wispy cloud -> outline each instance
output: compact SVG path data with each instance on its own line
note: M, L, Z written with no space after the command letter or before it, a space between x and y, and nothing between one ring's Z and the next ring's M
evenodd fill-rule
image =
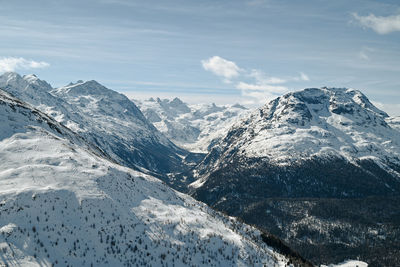
M371 14L367 16L361 16L356 13L352 13L353 16L363 27L370 28L379 34L386 34L397 31L400 31L400 14L398 15L386 16L387 17L381 16L376 16L373 14Z
M251 80L247 82L241 81L238 82L235 87L241 91L242 96L249 98L246 104L261 104L266 100L274 97L278 94L283 94L289 90L287 87L282 85L287 82L287 79L276 77L269 76L262 71L257 69L253 69L250 71L246 71L247 74L245 78L251 78Z
M253 84L244 82L240 82L236 84L236 88L240 90L241 90L242 97L243 96L249 98L246 103L247 104L262 104L266 102L264 101L271 99L275 97L279 94L282 94L288 92L289 90L287 87L283 86L264 84Z
M254 78L259 84L280 84L288 82L284 79L276 77L270 77L268 76L263 72L259 70L255 69L254 69L250 72L249 76Z
M224 59L218 56L214 56L206 60L201 61L204 69L212 72L223 79L224 82L235 83L235 88L241 91L241 94L248 99L247 104L258 104L263 103L267 100L289 91L288 87L283 84L291 82L297 82L308 81L311 79L305 73L301 72L296 76L292 76L283 78L271 76L268 75L262 71L257 69L250 69L240 68L235 62Z
M230 82L230 79L239 76L241 69L237 66L235 62L227 60L218 56L214 56L206 60L201 61L202 65L205 70L213 72L214 74L218 76L223 77L225 82Z
M363 47L358 54L358 57L363 60L370 60L370 58L369 53L374 51L375 50L369 47Z
M279 86L264 84L251 84L244 82L239 82L236 86L237 89L245 90L262 91L267 91L271 93L283 93L287 91L287 87L283 86Z
M45 68L50 66L50 64L46 62L42 61L38 62L39 61L28 60L24 58L20 57L2 57L4 58L0 58L0 73L2 72L6 72L15 71L19 69L32 69Z
M299 80L304 81L310 81L310 78L305 73L301 72L300 71L300 75Z
M359 53L359 58L365 60L369 60L369 57L364 50L361 50Z

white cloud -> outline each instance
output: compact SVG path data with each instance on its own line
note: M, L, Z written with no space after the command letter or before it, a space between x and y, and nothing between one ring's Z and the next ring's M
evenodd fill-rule
M369 52L373 52L375 50L369 47L363 47L359 53L358 52L358 57L363 60L370 60L369 53Z
M369 56L366 54L366 52L362 50L362 51L359 52L359 58L365 60L369 60Z
M255 78L258 83L269 84L280 84L288 82L284 79L276 77L267 77L267 75L263 72L259 70L254 69L250 72L249 76Z
M400 15L394 15L385 17L383 16L376 16L373 14L371 14L367 16L360 16L356 13L353 13L353 17L364 27L373 29L373 30L379 34L386 34L397 31L400 31Z
M49 63L41 61L39 62L31 60L28 60L21 57L17 58L18 57L2 57L4 58L0 58L0 73L3 72L8 72L15 71L18 69L33 69L49 67L50 65Z
M242 82L236 83L236 88L241 91L242 96L249 98L247 104L251 105L252 104L254 105L265 104L266 101L274 98L289 91L287 87L279 85L274 85L263 83L254 84L250 83Z
M205 70L210 71L223 78L225 83L232 83L232 78L234 78L235 88L241 91L242 96L246 98L249 103L258 104L265 103L265 101L289 91L288 87L282 85L289 82L297 82L308 81L311 79L304 73L300 71L299 76L295 76L283 78L269 76L262 71L257 69L247 70L249 69L243 69L237 66L236 62L229 61L218 56L214 56L206 60L202 60L201 62Z
M243 90L242 92L242 96L246 97L247 99L245 103L247 105L256 105L258 106L266 103L267 101L272 99L276 97L276 95L269 93L271 92L265 91L253 91Z
M268 91L271 93L283 93L287 91L288 89L287 87L283 86L277 86L265 84L251 84L243 82L239 82L236 86L237 89L244 90L249 90L264 91Z
M310 80L309 76L302 72L298 73L301 75L294 77L293 77L289 80L296 81L310 81Z
M300 80L305 81L310 81L310 78L305 73L301 72L300 73Z
M239 76L241 69L237 66L235 62L227 60L218 56L214 56L206 60L201 61L202 65L205 70L213 72L216 75L225 78L225 82L230 82L230 79Z
M286 87L281 85L287 82L287 80L281 78L268 76L261 70L254 69L249 72L248 71L246 76L251 78L255 81L247 82L241 81L236 84L236 88L240 90L242 95L248 99L248 104L264 104L268 100L272 99L278 95L288 92L290 90Z

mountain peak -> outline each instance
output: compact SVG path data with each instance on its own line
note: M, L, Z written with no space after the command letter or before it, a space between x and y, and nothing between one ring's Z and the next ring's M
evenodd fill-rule
M338 114L351 113L355 111L356 106L362 109L366 109L369 111L374 113L379 116L388 117L388 115L384 112L375 107L369 100L361 91L351 88L345 88L324 87L320 88L307 88L301 91L295 92L291 94L298 98L306 104L328 104L329 101L329 108L331 112Z
M177 97L176 96L173 100L167 99L160 99L158 96L156 100L156 101L161 108L168 114L173 117L177 114L181 114L188 113L190 112L190 108L187 105L187 104Z
M23 76L24 80L25 78L29 78L38 79L37 75L35 74L27 74L29 75L25 75Z
M21 76L18 73L14 72L6 72L1 75L0 76L0 86L6 86L11 83L12 84L17 83L21 83L23 80Z
M59 94L64 94L74 96L82 96L86 95L97 96L111 96L120 95L120 94L112 90L107 88L98 82L94 80L86 81L79 80L77 83L70 83L69 85L55 89L54 93Z
M232 106L232 107L241 109L246 110L247 108L242 105L238 103L237 103L233 105Z
M24 75L22 78L30 84L38 87L43 88L48 91L52 90L52 86L50 84L43 80L39 79L37 75L33 74L28 74L30 75Z
M84 84L92 86L100 86L104 87L104 86L100 84L100 83L95 80L90 80L83 83Z
M169 103L175 105L180 105L184 104L181 99L180 99L177 97L176 97Z
M71 86L72 87L82 86L94 88L107 88L95 80L84 81L82 80L78 80L76 83Z
M371 120L379 124L385 124L384 120L388 115L373 105L364 94L357 90L350 88L333 88L323 87L321 88L308 88L300 91L292 92L286 94L273 100L260 109L260 113L269 121L273 121L281 123L289 123L303 126L309 123L313 120L317 120L338 115L344 117L357 124Z
M7 72L0 76L0 87L5 87L9 86L13 87L13 90L8 90L12 93L18 95L18 91L24 90L43 91L48 91L52 90L52 88L50 84L43 80L40 80L35 74L31 74L22 76L15 72Z
M19 73L13 72L5 72L1 75L0 76L1 77L17 78L16 77L22 78L21 75L17 74Z

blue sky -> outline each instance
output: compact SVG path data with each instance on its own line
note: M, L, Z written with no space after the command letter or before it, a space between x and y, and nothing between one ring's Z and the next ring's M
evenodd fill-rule
M302 1L298 0L198 1L135 1L122 0L52 1L48 0L26 1L0 1L0 72L13 70L23 74L34 73L56 87L78 80L96 80L110 88L124 93L133 98L141 98L153 96L168 97L178 96L189 102L242 103L255 106L263 104L266 100L290 91L311 87L351 87L362 90L376 105L393 115L400 115L400 1L338 0L332 1L316 0Z

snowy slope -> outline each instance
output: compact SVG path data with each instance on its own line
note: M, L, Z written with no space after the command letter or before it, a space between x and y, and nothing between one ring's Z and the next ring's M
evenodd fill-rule
M72 129L80 127L78 123L84 120L78 113L74 112L74 108L61 99L54 96L50 93L52 89L51 85L34 75L26 75L22 77L19 74L12 72L0 75L0 88L6 91L19 99L29 103L33 106L44 112L63 124Z
M376 159L393 158L399 161L400 151L400 135L385 123L387 114L375 108L361 92L353 89L321 88L323 89L310 89L286 95L271 102L259 110L253 113L247 121L251 125L245 125L248 132L243 134L240 143L241 150L247 157L271 157L278 163L303 157L311 157L315 155L328 154L340 155L348 159L370 157ZM240 128L243 125L235 125Z
M247 112L246 108L237 104L233 105L217 106L214 104L199 104L189 105L183 102L178 98L174 98L173 100L156 98L156 99L151 98L145 101L133 100L143 112L147 119L160 131L166 135L171 140L178 145L187 149L192 152L207 152L209 145L225 135L230 126L242 115Z
M94 81L72 83L64 87L54 89L47 83L32 75L22 77L15 73L6 73L0 77L0 87L22 100L31 104L54 118L82 136L90 142L100 147L114 159L123 165L139 169L143 168L153 172L163 174L182 170L183 166L181 156L185 151L177 147L155 128L152 124L148 122L136 105L123 95L107 88Z
M50 266L54 264L64 266L121 266L125 265L154 266L253 266L284 266L287 260L264 245L258 231L235 220L221 215L189 197L171 189L157 179L110 162L99 155L97 150L89 145L85 145L79 137L46 115L0 90L0 246L1 252L0 265L17 266Z
M361 261L355 260L348 260L346 261L338 264L322 265L320 266L322 267L366 267L369 265L366 263Z

